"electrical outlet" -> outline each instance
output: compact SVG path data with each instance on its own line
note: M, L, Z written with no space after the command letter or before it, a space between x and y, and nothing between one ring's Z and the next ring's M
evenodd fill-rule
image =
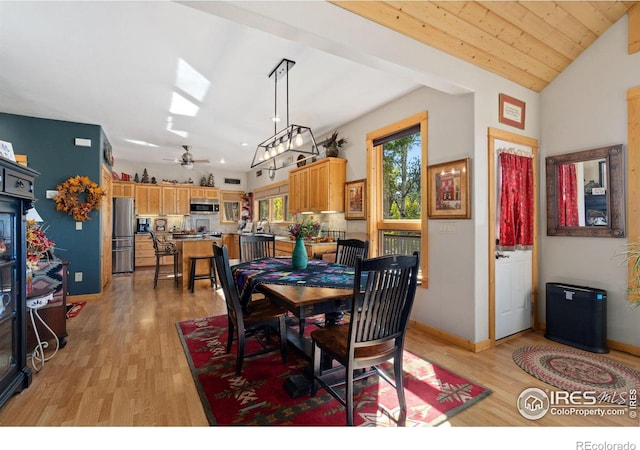
M78 230L82 230L82 222L76 222L75 229Z
M74 275L75 282L82 282L83 280L83 273L81 272L75 272Z

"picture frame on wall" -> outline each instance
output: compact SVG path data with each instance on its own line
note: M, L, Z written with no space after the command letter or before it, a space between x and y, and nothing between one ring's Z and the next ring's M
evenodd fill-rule
M464 158L459 160L428 166L428 185L429 189L428 204L428 217L431 219L471 219L470 196L470 158Z
M2 156L10 160L15 162L16 160L12 145L10 142L0 140L0 156Z
M362 179L360 180L350 181L345 183L345 219L366 219L366 179Z
M520 129L524 129L525 125L525 120L526 104L522 101L509 96L505 94L499 94L499 122Z

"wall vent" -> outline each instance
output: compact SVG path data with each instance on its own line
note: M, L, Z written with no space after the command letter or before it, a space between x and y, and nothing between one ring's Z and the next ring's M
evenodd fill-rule
M257 170L256 173L256 177L260 177L262 174L262 170Z
M232 178L225 178L224 181L227 184L234 184L236 185L241 183L241 181L240 179Z

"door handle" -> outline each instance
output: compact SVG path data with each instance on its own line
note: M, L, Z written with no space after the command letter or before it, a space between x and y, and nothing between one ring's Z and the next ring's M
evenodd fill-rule
M495 259L508 258L511 256L507 255L506 255L500 252L496 252L495 255Z

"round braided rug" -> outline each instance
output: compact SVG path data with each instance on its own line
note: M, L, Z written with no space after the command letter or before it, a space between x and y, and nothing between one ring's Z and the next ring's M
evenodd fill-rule
M590 353L574 349L552 346L530 346L517 349L512 356L515 363L522 369L536 378L560 389L571 392L578 391L592 391L610 394L615 393L628 392L632 389L640 390L640 372L609 359Z

